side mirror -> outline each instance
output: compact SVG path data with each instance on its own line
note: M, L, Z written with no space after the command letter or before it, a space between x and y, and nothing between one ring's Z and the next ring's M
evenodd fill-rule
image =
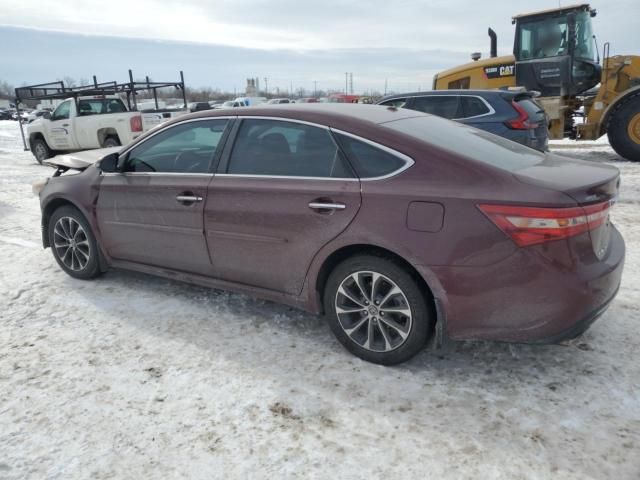
M46 111L40 116L43 118L49 120L51 117L51 112Z
M106 156L101 159L98 166L102 172L107 173L114 173L119 171L118 167L119 153L113 153Z

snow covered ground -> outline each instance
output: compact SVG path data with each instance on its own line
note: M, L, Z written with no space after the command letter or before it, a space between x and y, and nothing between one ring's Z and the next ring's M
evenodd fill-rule
M391 368L364 363L342 349L322 320L280 305L137 274L115 271L89 283L67 277L40 244L38 200L31 194L31 183L51 173L21 149L16 123L0 121L0 479L167 478L324 478L561 479L640 479L640 197L640 166L621 161L609 147L560 149L561 154L612 163L622 170L622 193L613 217L627 241L628 253L622 288L608 312L581 338L567 345L531 346L468 342L456 345L446 352L425 352L407 364Z

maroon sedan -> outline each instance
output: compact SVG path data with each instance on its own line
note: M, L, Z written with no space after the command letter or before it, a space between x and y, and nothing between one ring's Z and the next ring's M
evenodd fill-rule
M544 154L483 131L415 111L368 105L311 104L207 111L181 117L154 130L117 152L93 151L51 159L58 171L40 191L44 247L51 247L57 263L71 276L89 280L111 267L139 271L198 284L247 293L325 315L335 335L348 350L369 361L385 364L401 363L416 354L432 336L438 345L447 339L488 339L518 342L554 342L581 334L606 308L616 294L621 278L625 247L621 236L608 219L619 188L619 171L613 167Z

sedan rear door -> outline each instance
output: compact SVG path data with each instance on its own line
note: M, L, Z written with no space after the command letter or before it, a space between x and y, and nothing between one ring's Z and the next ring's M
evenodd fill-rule
M223 158L220 167L209 188L205 210L205 227L214 275L220 279L293 295L300 294L311 261L320 249L346 229L360 208L360 184L341 153L327 128L294 121L260 118L246 118L239 127L233 147Z

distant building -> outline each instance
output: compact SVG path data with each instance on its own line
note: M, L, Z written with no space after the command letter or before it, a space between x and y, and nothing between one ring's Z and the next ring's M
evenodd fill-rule
M247 78L247 84L245 90L245 95L248 97L258 97L260 92L259 79L258 77L254 78Z

